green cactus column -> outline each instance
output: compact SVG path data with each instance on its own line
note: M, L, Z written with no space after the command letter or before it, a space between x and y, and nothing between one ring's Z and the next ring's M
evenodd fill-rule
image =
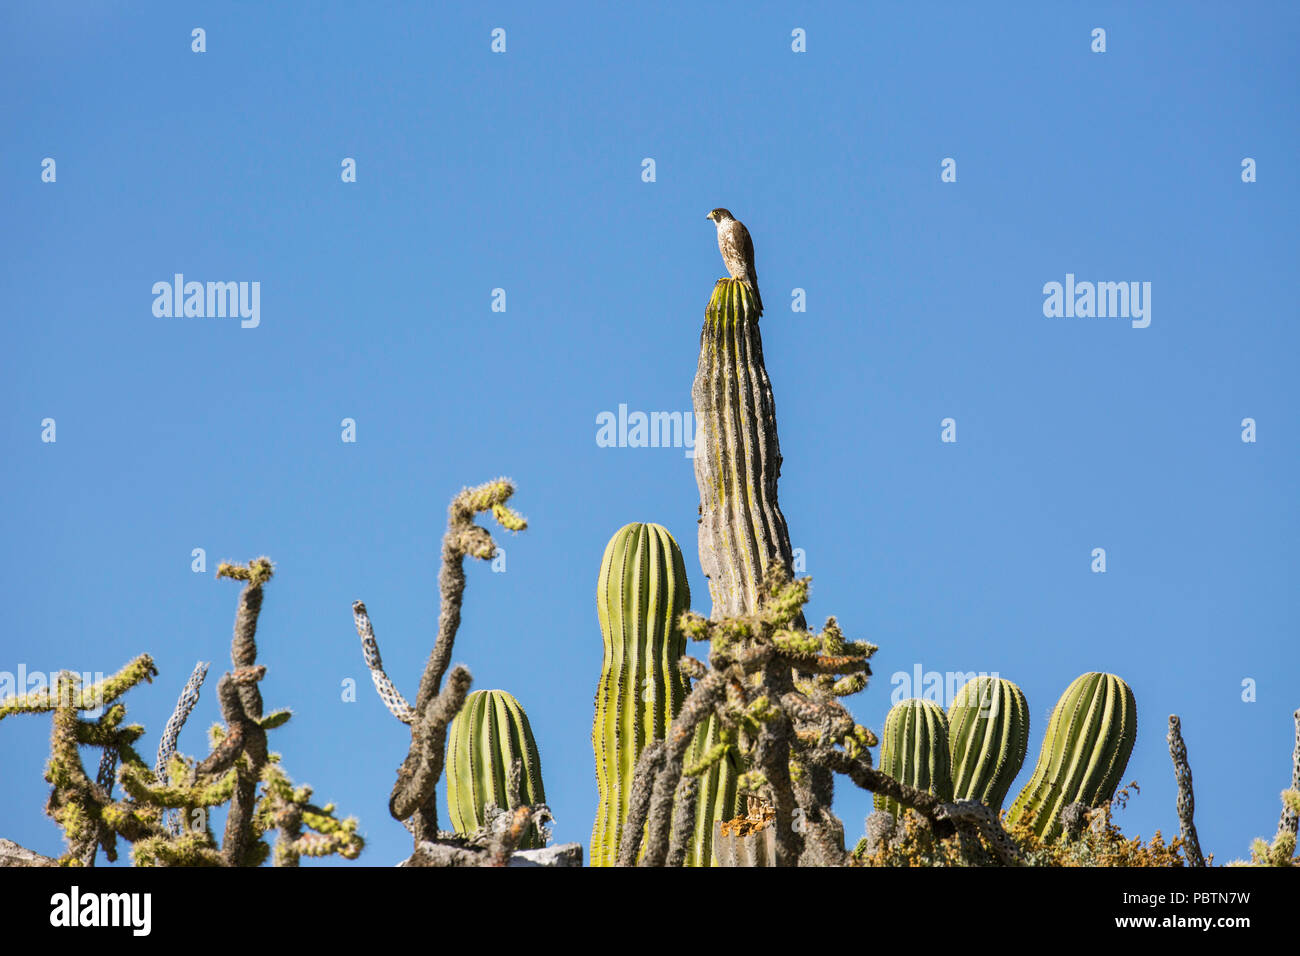
M792 567L793 557L787 525L777 501L777 485L782 462L777 435L773 393L764 364L757 307L747 288L735 279L718 279L706 312L698 365L692 391L697 430L694 464L701 502L698 538L701 565L709 581L713 619L753 612L763 574L774 557Z
M631 523L623 527L611 538L604 552L597 585L597 608L604 644L604 659L596 696L592 742L595 751L599 800L592 836L591 866L614 866L619 841L626 816L634 766L646 742L663 737L690 689L677 664L685 652L685 640L676 623L690 604L689 588L680 549L668 531L658 524Z
M980 676L965 684L958 692L947 714L954 798L976 800L996 812L1000 810L1010 785L1022 767L1026 755L1030 722L1028 706L1024 694L1014 683L1000 678Z
M1076 802L1095 808L1111 799L1120 782L1136 739L1137 725L1135 696L1129 686L1116 675L1093 672L1078 676L1063 694L1052 713L1033 775L1008 812L1007 821L1010 825L1026 821L1038 836L1050 842L1061 833L1060 811Z
M944 802L951 802L953 798L947 718L939 705L931 701L913 698L901 702L893 707L887 716L881 743L880 769L900 782L933 794ZM897 801L878 793L873 798L875 810L892 813L898 819L904 810Z
M545 803L539 753L526 713L513 696L501 689L472 692L451 724L448 736L447 791L450 818L456 833L470 835L485 824L485 809L490 805L504 810L515 808L509 793L508 777L514 758L521 760L520 796L524 805ZM534 826L518 846L523 849L541 847L542 839Z

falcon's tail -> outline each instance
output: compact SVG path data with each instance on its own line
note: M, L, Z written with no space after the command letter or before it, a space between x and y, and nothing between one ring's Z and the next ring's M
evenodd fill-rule
M745 280L745 284L753 297L758 315L761 316L763 312L762 302L756 282L749 280Z

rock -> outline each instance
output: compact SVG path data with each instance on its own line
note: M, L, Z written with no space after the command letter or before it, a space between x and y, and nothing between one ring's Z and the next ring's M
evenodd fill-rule
M583 846L579 843L570 843L550 846L539 849L522 850L514 852L509 860L508 867L581 867L583 863Z
M488 858L487 850L480 848L459 847L449 843L422 842L417 850L411 857L396 864L400 867L455 867L484 865ZM583 848L581 843L569 843L537 849L515 851L511 856L507 866L512 867L581 867L583 863Z
M0 867L45 867L58 865L56 860L32 851L6 839L0 838Z

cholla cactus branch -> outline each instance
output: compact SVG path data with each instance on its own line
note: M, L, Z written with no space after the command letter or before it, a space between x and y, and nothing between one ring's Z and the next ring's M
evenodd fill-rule
M1181 732L1180 718L1176 715L1170 715L1167 739L1178 785L1177 809L1184 852L1190 865L1194 867L1205 867L1205 861L1201 851L1194 821L1194 793L1187 751Z
M670 867L680 867L685 865L695 822L701 779L700 773L681 777L675 794L673 816L671 824L672 832L666 863Z
M261 838L271 829L279 830L277 864L295 863L299 856L332 853L353 859L363 845L355 833L356 820L335 820L332 806L318 807L309 803L310 788L294 789L277 766L279 757L266 751L266 731L285 722L290 712L282 710L263 716L258 685L266 670L255 662L255 631L262 584L271 576L271 562L261 558L244 568L223 565L221 575L246 582L237 617L231 655L237 666L218 683L217 696L225 723L212 728L212 752L198 765L175 752L177 735L195 703L208 665L200 663L189 678L160 742L157 762L151 770L134 748L145 729L124 723L126 708L116 700L139 682L149 680L158 673L149 655L142 655L110 678L85 688L73 674L61 673L48 693L3 702L0 717L17 712L53 711L53 730L47 779L54 785L46 811L64 830L69 850L59 862L68 865L91 865L100 845L110 861L115 860L117 836L131 842L133 863L140 866L216 866L261 864L270 850ZM208 822L209 808L230 802L225 840L219 850ZM102 746L101 781L91 782L81 762L79 747ZM125 798L112 800L110 769L117 761ZM79 712L97 710L109 705L95 722L80 718ZM261 803L256 805L258 783L266 784ZM180 827L163 817L174 819L178 810Z
M452 501L448 510L448 525L442 541L442 561L439 579L441 603L437 637L423 672L414 706L408 704L384 672L365 604L356 601L352 610L365 657L377 689L389 710L411 727L411 745L390 797L390 813L411 831L416 845L416 859L453 858L420 850L422 844L438 842L436 784L444 765L447 727L463 704L471 682L469 671L461 666L452 671L447 687L441 686L449 665L460 620L466 579L463 565L466 555L489 561L497 551L489 532L473 523L477 515L488 511L501 526L514 532L526 528L526 520L506 505L516 488L508 479L503 478L472 488L463 489Z
M442 543L442 562L439 580L441 599L438 635L422 677L415 705L416 713L423 713L440 690L442 679L449 665L454 642L459 626L466 581L463 562L466 555L489 561L495 554L495 546L488 531L472 523L478 514L490 511L501 526L516 532L526 528L526 520L510 509L506 504L515 491L514 484L504 477L476 487L464 489L452 500L448 510L448 526Z
M688 638L710 642L709 669L687 658L683 672L698 678L660 748L648 745L634 771L631 805L620 845L618 865L633 865L645 842L641 865L661 865L676 860L672 819L683 811L673 805L690 791L678 785L682 775L693 776L724 757L749 763L741 783L751 797L760 796L772 809L777 865L795 865L811 845L808 863L841 863L844 858L842 826L830 811L832 765L822 760L822 751L836 751L842 759L871 768L865 745L876 742L868 730L857 726L835 697L861 688L861 682L846 689L836 675L867 675L874 647L864 642L846 643L832 618L821 634L810 634L797 625L808 593L808 580L792 581L783 565L773 563L765 576L757 612L713 620L685 611L679 625ZM720 735L695 753L688 768L682 762L695 729L708 718L719 721ZM811 666L796 687L795 674L801 662Z
M385 672L371 621L364 603L359 601L353 603L354 620L357 632L361 640L364 659L371 673L373 683L378 694L388 710L403 723L410 725L415 717L415 712Z
M1284 798L1283 810L1280 817L1278 830L1278 834L1289 834L1293 841L1296 837L1300 815L1295 806L1294 801L1289 802ZM1293 761L1291 790L1300 792L1300 708L1293 713L1293 719L1295 727L1295 742L1293 752Z
M424 817L416 820L416 843L437 839L435 789L444 765L447 727L463 705L472 681L470 672L461 665L452 670L446 686L420 714L412 728L412 744L407 758L398 772L398 779L390 796L389 811L395 819L401 820L420 812Z
M231 759L236 771L236 784L227 816L222 851L227 866L247 865L255 838L252 829L257 783L268 758L266 732L244 709L247 689L250 685L254 688L265 672L265 667L257 666L229 672L222 677L217 686L217 696L229 731L221 744L228 745L234 741L238 751ZM260 704L260 692L256 699Z
M1026 860L1021 849L1003 828L996 812L978 801L962 799L940 806L937 817L951 821L960 829L971 827L976 828L1004 866L1023 866Z
M320 857L336 854L350 861L358 856L365 842L356 832L357 824L355 817L340 821L333 816L334 805L319 807L309 802L312 792L310 787L295 788L275 763L268 762L263 772L264 795L257 808L255 822L257 832L262 833L274 829L278 830L273 859L275 867L298 867L301 856Z
M628 810L620 843L617 866L635 866L642 841L642 836L649 812L656 779L664 766L666 758L666 747L663 739L656 739L646 745L639 756L633 776L633 784L628 800Z
M252 560L247 567L223 563L218 567L217 578L225 577L246 582L241 592L231 646L232 666L236 669L252 667L256 661L256 630L263 599L263 584L273 576L273 566L268 558L263 557ZM239 690L245 714L254 721L261 718L263 705L259 689L255 683L241 684Z

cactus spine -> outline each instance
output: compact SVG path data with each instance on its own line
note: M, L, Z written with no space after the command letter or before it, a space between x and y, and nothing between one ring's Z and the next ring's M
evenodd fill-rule
M978 801L994 811L999 811L1011 784L1023 765L1027 750L1030 717L1025 695L1014 683L1000 678L980 676L964 684L947 712L954 798Z
M1120 783L1135 741L1137 728L1135 698L1128 684L1115 675L1093 672L1077 677L1063 694L1052 713L1033 775L1008 812L1008 824L1026 823L1044 840L1054 840L1062 831L1061 810L1077 802L1094 808L1110 800Z
M512 694L499 690L484 690L471 693L452 722L449 733L447 772L447 792L450 817L456 833L471 835L487 823L486 810L490 805L506 811L517 805L509 791L510 768L515 758L521 761L519 804L531 806L545 802L539 754L526 713ZM531 824L529 831L519 845L523 849L542 847L542 836Z
M935 702L914 698L896 704L887 715L881 747L881 770L901 782L932 793L944 802L952 802L953 786L951 775L948 723L943 711ZM892 813L897 818L902 814L902 807L894 800L877 793L874 798L875 810Z

